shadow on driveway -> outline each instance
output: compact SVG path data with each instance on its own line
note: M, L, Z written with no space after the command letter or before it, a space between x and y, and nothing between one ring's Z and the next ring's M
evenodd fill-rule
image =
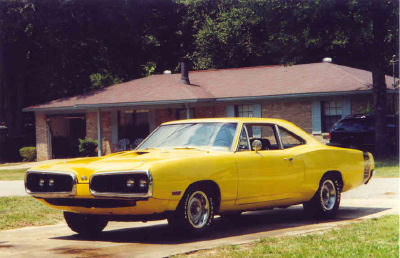
M275 231L287 231L288 235L292 232L304 231L303 233L333 228L339 223L354 220L360 219L365 216L374 214L390 209L388 208L345 207L340 208L337 218L333 220L309 220L304 214L301 206L295 206L285 210L281 209L267 211L247 212L235 219L215 218L213 226L207 235L199 237L184 237L175 233L168 227L167 223L157 225L147 226L144 222L141 227L128 228L104 231L99 236L89 239L84 238L76 234L70 236L58 237L52 239L83 241L123 243L130 243L174 245L204 241L210 241L235 237L242 237L246 238L246 235L263 233L261 237L273 237Z

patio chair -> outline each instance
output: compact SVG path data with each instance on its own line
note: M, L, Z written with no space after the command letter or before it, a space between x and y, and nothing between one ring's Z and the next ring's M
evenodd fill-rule
M115 150L116 152L130 150L131 148L130 144L130 140L128 139L120 139L116 145L115 146Z

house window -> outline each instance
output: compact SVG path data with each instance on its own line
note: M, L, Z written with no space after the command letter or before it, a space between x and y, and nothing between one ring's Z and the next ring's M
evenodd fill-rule
M343 105L342 101L325 101L323 102L322 103L322 131L325 132L329 132L334 123L335 123L342 118L343 112Z
M253 117L253 111L254 113L253 106L253 105L235 105L235 117Z
M147 137L149 133L149 110L125 110L118 112L118 136L119 140L122 139L128 139L132 145L136 140L142 137L142 139Z

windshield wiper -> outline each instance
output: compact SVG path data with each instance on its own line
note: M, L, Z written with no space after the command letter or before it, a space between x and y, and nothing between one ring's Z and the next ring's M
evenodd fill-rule
M189 146L183 147L183 146L181 147L175 147L172 149L177 150L181 149L186 150L198 150L205 151L209 151L209 149L198 147Z

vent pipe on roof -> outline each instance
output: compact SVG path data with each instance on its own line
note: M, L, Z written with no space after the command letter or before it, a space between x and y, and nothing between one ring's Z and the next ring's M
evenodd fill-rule
M327 63L332 63L333 59L332 61L332 58L328 57L324 57L326 58L323 58L322 62Z
M184 56L181 60L181 82L187 85L190 85L189 74L189 58L185 57Z

